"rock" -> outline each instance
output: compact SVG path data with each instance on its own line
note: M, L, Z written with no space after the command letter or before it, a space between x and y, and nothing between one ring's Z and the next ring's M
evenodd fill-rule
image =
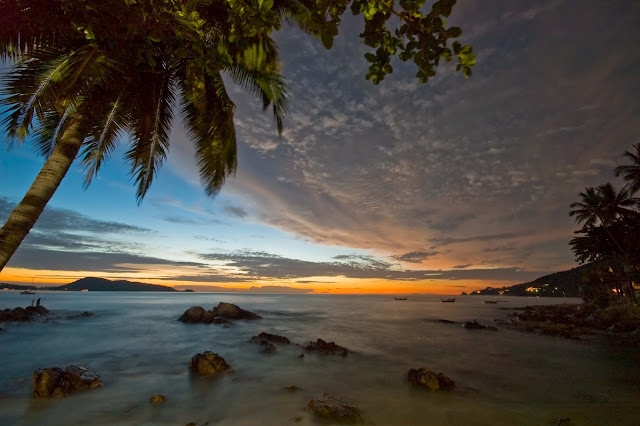
M324 421L342 424L356 424L363 423L364 419L360 409L354 406L346 404L338 398L323 392L322 396L312 399L308 404L308 410L315 416Z
M35 370L32 379L32 395L37 398L50 397L64 397L76 392L101 387L100 377L96 374L82 367L71 365L63 370L57 367Z
M294 385L292 385L284 388L284 390L285 390L290 393L293 393L298 391L302 389Z
M304 353L303 355L302 353L298 355L297 358L302 359L304 358Z
M200 323L201 322L207 324L208 324L212 323L215 319L216 318L212 311L205 311L201 317Z
M91 312L85 311L80 314L76 314L67 316L66 318L69 319L73 319L85 317L89 317L95 315Z
M467 296L468 294L467 293L463 291L461 294L461 296Z
M250 341L254 343L259 343L263 341L271 342L276 343L290 344L291 343L289 339L283 336L271 334L266 332L262 332L257 336L253 336Z
M560 418L556 420L553 424L556 426L575 426L575 424L571 419L567 417L568 418Z
M348 353L347 349L332 342L328 343L321 339L318 338L316 342L310 342L306 347L305 345L305 350L312 351L316 351L324 353L339 354L346 357Z
M437 322L447 324L458 324L457 322L449 320L443 319L438 319Z
M427 368L420 368L418 369L411 369L408 373L408 381L413 386L431 389L432 390L443 390L447 391L455 388L455 382L441 373L436 373Z
M228 370L231 368L222 357L217 354L210 351L207 351L201 354L199 353L193 356L189 365L191 370L202 375L211 375Z
M263 352L267 353L271 353L275 352L277 348L276 347L275 345L267 341L262 341L261 340L260 345L264 347Z
M150 403L154 405L158 405L163 403L166 401L166 397L163 395L157 394L150 397Z
M183 322L192 323L197 323L202 322L205 312L204 308L198 306L194 306L185 311L184 313L178 320Z
M496 327L489 326L485 326L477 322L477 320L472 321L474 322L468 321L464 322L463 327L467 329L486 329L492 331L497 331Z
M32 321L50 315L50 311L46 308L41 305L39 306L29 306L25 308L19 307L12 309L5 309L0 312L0 321L10 321L23 322Z
M236 305L224 302L220 302L217 307L212 310L214 316L231 319L246 319L250 320L257 319L262 319L259 315L246 310L240 308Z

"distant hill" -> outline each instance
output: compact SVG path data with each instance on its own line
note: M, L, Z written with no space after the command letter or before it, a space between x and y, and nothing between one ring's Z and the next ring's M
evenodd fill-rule
M580 297L580 285L582 276L594 267L590 264L587 264L565 271L554 273L540 277L533 281L519 284L507 287L488 287L482 290L473 291L470 295L500 295L523 296L565 297Z
M46 290L58 290L79 291L86 289L89 291L135 291L168 292L173 292L178 291L171 287L160 285L149 284L138 282L124 281L126 280L113 281L101 278L91 277L86 277L71 283L56 287L49 288Z

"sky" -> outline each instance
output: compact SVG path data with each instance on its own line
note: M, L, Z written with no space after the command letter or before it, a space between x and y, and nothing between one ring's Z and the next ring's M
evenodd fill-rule
M303 293L426 293L451 294L530 281L545 274L577 267L568 243L578 227L568 215L569 205L585 187L606 183L622 184L612 173L624 152L640 141L640 54L640 3L631 1L542 0L537 2L502 0L459 0L447 24L463 27L462 42L472 44L478 59L471 78L466 79L450 65L440 65L437 76L424 85L418 84L412 63L391 62L395 71L376 87L365 79L367 48L361 43L362 17L345 17L332 49L326 51L321 42L289 27L276 35L291 98L283 135L279 138L270 113L262 113L259 102L236 88L230 88L236 107L235 123L238 136L239 167L216 198L207 197L199 181L193 148L179 119L175 122L169 156L141 205L136 203L134 186L123 160L126 140L103 168L88 190L83 190L81 169L75 163L40 219L0 276L2 282L67 283L85 276L125 279L205 291L298 292ZM43 162L29 143L0 150L0 221L4 221L32 183Z

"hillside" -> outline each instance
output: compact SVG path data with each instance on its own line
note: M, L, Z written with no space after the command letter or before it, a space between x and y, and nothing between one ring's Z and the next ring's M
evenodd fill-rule
M582 275L593 268L589 263L581 266L564 271L554 273L540 277L533 281L506 287L488 287L482 290L473 291L470 295L500 295L523 296L565 297L580 297L580 285Z
M177 291L173 287L121 280L117 281L111 281L106 279L93 277L86 277L71 283L56 287L47 288L50 290L58 290L79 291L86 289L89 291L132 291L173 292Z

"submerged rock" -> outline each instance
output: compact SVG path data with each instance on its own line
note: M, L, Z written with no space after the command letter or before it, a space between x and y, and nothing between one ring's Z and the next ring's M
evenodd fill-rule
M293 393L298 391L302 389L294 385L291 385L286 387L283 389L290 393Z
M189 365L191 370L201 375L211 375L229 370L231 368L221 356L210 351L206 351L203 353L198 353L192 357Z
M85 311L79 314L70 315L65 318L69 319L73 319L85 317L89 317L95 315L91 312Z
M318 338L316 342L310 342L306 347L305 345L305 350L312 351L316 351L324 353L335 354L339 354L346 357L349 351L345 348L336 344L335 342L327 342L323 340Z
M240 308L236 305L228 303L220 302L212 311L215 317L219 317L231 319L246 319L250 320L263 318L256 314L246 310Z
M269 342L276 343L290 344L291 343L289 339L283 336L262 332L257 336L253 336L249 342L256 343L260 343L263 341Z
M165 396L160 394L157 394L150 397L150 403L154 405L158 405L163 403L166 401L166 397Z
M497 331L496 327L489 326L485 326L481 324L476 320L472 321L474 322L468 321L464 322L463 327L467 329L485 329L493 331Z
M35 370L32 379L32 395L37 398L52 397L64 397L76 392L101 387L101 381L99 376L85 368L73 365L70 365L63 370L57 367Z
M363 423L364 419L361 410L357 407L345 403L338 398L323 392L322 396L312 399L308 404L308 410L315 416L324 421L343 424L356 424Z
M418 369L411 369L408 373L408 381L413 386L425 388L433 390L443 390L447 391L455 388L455 382L441 373L437 373L427 368L420 368Z

